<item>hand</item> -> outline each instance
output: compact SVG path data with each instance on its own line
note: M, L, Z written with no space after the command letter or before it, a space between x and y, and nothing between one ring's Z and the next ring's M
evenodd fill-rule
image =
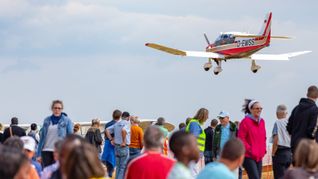
M122 147L125 147L126 145L126 143L124 142L123 143L122 142L120 146Z
M37 157L36 160L37 161L40 163L42 163L42 158L41 157Z
M111 140L111 143L114 147L115 145L114 140Z

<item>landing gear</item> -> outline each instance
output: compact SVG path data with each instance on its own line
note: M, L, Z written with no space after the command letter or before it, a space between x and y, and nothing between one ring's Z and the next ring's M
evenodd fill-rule
M205 71L209 71L212 66L212 63L210 62L206 63L205 62L204 66L203 66Z
M255 60L252 60L251 70L253 73L257 73L258 71L261 67L262 66L256 65L256 64Z
M217 67L214 68L214 74L217 75L221 72L223 71L221 65L221 61L215 60L216 64L217 62Z

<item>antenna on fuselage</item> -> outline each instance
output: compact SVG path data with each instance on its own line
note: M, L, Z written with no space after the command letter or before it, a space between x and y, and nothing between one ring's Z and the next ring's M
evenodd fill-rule
M206 34L204 32L204 35L205 39L208 44L209 46L210 44L210 42Z

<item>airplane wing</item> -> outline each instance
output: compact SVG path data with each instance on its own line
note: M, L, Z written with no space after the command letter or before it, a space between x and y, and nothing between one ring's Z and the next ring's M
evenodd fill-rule
M250 59L255 60L289 60L289 58L297 56L308 53L312 52L310 51L302 51L298 52L294 52L282 54L276 54L278 55L270 54L254 54L249 57Z
M185 56L196 57L216 58L224 58L224 56L220 54L211 52L199 51L192 51L180 50L172 48L157 44L153 43L147 43L146 46L162 51L175 55Z

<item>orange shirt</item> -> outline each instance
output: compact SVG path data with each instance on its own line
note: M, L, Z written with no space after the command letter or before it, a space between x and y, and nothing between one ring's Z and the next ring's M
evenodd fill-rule
M135 148L142 149L143 147L142 140L143 142L143 132L142 128L137 125L132 125L131 128L131 139L129 147L131 148Z

